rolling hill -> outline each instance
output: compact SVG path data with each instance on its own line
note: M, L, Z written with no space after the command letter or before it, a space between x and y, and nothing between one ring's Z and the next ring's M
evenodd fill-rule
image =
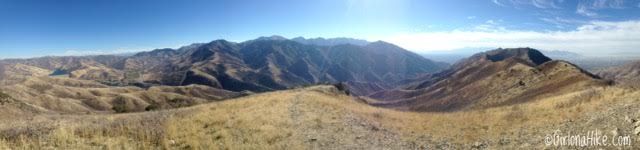
M559 130L563 133L582 133L596 129L603 135L614 137L622 137L631 136L631 144L622 147L633 148L638 146L634 130L640 131L638 127L634 125L640 117L640 112L636 109L640 104L636 99L640 94L636 91L615 87L597 87L585 90L551 96L535 101L509 106L502 106L479 110L460 111L447 113L420 113L392 110L368 105L361 99L347 95L336 87L326 85L263 93L190 107L139 113L100 115L43 115L31 117L12 116L10 122L0 122L0 149L10 148L33 149L317 149L321 148L326 149L555 149L560 147L544 144L544 137ZM593 148L612 148L603 146Z
M145 89L133 86L121 87L114 87L105 85L101 83L89 80L83 80L61 77L53 77L43 76L41 77L27 77L6 81L0 86L0 90L8 96L11 101L0 110L5 115L0 115L0 118L12 114L18 116L28 114L32 115L37 114L97 114L112 113L135 112L156 110L183 107L247 95L247 93L232 92L201 85L175 86L156 86Z
M603 77L603 78L615 81L616 83L620 85L625 86L636 88L640 88L640 75L640 62L636 61L635 62L631 62L621 66L615 67L611 67L600 70L595 73L599 75Z
M568 62L559 60L552 60L535 49L525 48L517 48L513 49L498 49L474 55L454 65L449 69L412 84L408 88L382 91L369 96L380 100L371 104L378 106L407 110L420 111L452 111L470 109L482 109L490 107L515 104L536 100L550 95L566 93L601 86L608 86L610 83Z

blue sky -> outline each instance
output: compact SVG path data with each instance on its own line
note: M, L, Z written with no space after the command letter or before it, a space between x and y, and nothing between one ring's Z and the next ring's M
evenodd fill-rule
M165 48L175 48L193 43L222 39L240 42L261 36L280 35L291 38L299 36L310 37L351 37L372 40L384 40L417 52L450 50L468 47L522 47L526 46L544 49L574 51L593 55L612 54L636 50L640 45L640 0L445 0L270 0L231 0L225 1L205 0L33 0L0 0L0 58L18 58L52 55L108 54Z

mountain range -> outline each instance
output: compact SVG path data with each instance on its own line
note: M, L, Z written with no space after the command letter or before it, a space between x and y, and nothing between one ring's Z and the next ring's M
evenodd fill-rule
M434 73L446 68L447 64L429 60L392 44L380 41L355 45L348 42L329 42L334 44L326 44L326 41L339 41L344 39L327 40L321 39L311 39L306 42L301 43L304 39L289 40L276 36L260 38L240 43L229 42L224 40L218 40L202 44L195 44L177 49L157 49L152 51L139 53L132 56L45 57L40 58L15 60L2 60L6 64L20 64L65 74L72 78L109 82L116 84L124 84L133 82L175 86L182 85L199 84L232 91L241 91L245 90L257 92L275 90L324 82L339 82L348 81L374 83L390 86L396 81L425 74ZM302 44L305 43L319 43L314 41L325 41L324 44ZM5 73L5 75L12 75L17 73Z
M74 56L0 60L0 149L18 147L26 149L124 149L128 148L147 149L315 149L319 147L330 149L550 149L540 138L559 130L574 133L597 129L613 136L640 135L640 105L637 101L640 63L602 69L594 73L570 62L547 56L547 52L529 48L501 48L475 53L451 65L431 60L392 44L381 41L371 42L352 39L307 39L303 38L287 39L278 35L241 42L218 40L207 43L197 43L174 49L160 49L128 55ZM637 142L628 147L638 147Z
M270 36L238 43L223 40L194 44L175 49L158 49L129 56L116 55L61 57L47 57L28 59L10 59L0 61L3 78L14 78L5 86L6 90L21 93L13 88L28 91L51 92L49 99L79 104L78 109L85 111L108 111L118 107L127 108L117 111L143 111L151 106L155 108L170 108L193 105L206 102L210 99L217 100L260 92L265 92L326 83L343 83L350 94L367 98L370 105L402 110L421 111L453 111L471 109L479 109L527 102L546 96L600 86L607 86L613 83L590 73L567 61L553 60L537 50L529 48L502 48L475 54L449 67L446 63L432 61L392 44L381 41L371 42L347 38L333 39L314 39L296 38L291 40L278 36ZM99 106L82 99L88 97L96 99L105 95L90 91L76 91L74 82L80 82L92 88L101 88L102 92L113 91L110 87L130 88L127 93L138 93L125 95L113 93L106 96ZM153 92L180 96L183 105L175 105L175 98L153 98L146 96ZM45 101L49 98L35 97L31 94L22 94L15 97ZM44 110L71 112L75 109L67 109L45 106ZM66 77L62 79L50 79L50 77ZM59 86L66 88L45 88ZM203 86L194 89L193 85ZM166 90L157 90L162 86Z
M157 49L128 56L116 55L85 56L46 57L27 59L9 59L0 61L0 75L3 79L1 89L13 97L22 101L40 112L57 112L66 113L115 111L121 112L144 111L150 109L162 109L189 106L206 102L230 98L252 93L273 91L318 84L335 83L345 83L352 89L350 95L365 96L381 90L391 89L400 86L399 82L405 79L428 75L445 69L448 64L432 61L392 44L380 41L363 43L356 45L346 42L333 42L336 44L306 44L276 36L270 36L239 43L223 40L194 44L175 49ZM345 39L311 39L311 43L321 41L341 41Z
M0 61L2 77L15 79L6 91L19 92L13 89L46 92L42 87L69 86L67 82L96 82L83 84L89 87L137 87L133 92L145 95L151 91L184 96L186 106L202 103L211 98L218 100L258 92L265 92L318 84L335 83L343 83L350 94L371 99L367 102L375 106L414 111L453 111L469 109L477 109L528 102L544 96L613 84L567 61L553 60L538 50L530 48L501 48L475 54L456 63L449 67L446 63L432 61L392 44L381 41L371 42L349 38L327 39L320 38L308 39L299 37L290 40L280 36L269 36L238 43L223 40L194 44L175 49L158 49L127 56L115 55L63 57L45 57L29 59L10 59ZM177 106L167 102L172 98L155 98L160 101L128 95L131 99L127 100L126 111L141 111L150 106L161 108L172 108ZM112 98L101 106L86 105L83 111L92 110L104 111L122 104ZM53 89L52 98L74 98L78 101L83 101L81 96L66 96L70 92L56 91L63 88ZM187 89L194 89L191 85L201 85L195 92L216 91L205 94L184 94L189 92L175 92ZM46 98L30 96L22 93L21 98L46 100ZM103 95L87 91L76 94L86 93L94 99ZM67 77L51 83L49 77ZM164 87L170 90L157 90L157 87ZM37 85L38 81L46 85ZM56 110L67 110L50 107ZM61 80L66 80L60 85Z

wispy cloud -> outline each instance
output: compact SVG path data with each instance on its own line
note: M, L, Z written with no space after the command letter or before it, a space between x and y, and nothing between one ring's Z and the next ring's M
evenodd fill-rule
M531 2L535 7L542 8L560 8L559 3L561 3L565 1L563 0L532 0Z
M590 17L594 17L598 16L598 14L589 9L588 6L582 3L581 3L577 6L576 13L586 16Z
M577 25L586 24L590 22L584 20L572 19L557 17L543 17L538 19L548 23L555 25L559 28L564 28L567 26L573 26Z
M477 17L475 16L468 16L467 19L475 19Z
M493 32L506 30L507 29L501 26L500 27L500 22L502 22L502 20L495 21L493 20L488 20L484 23L479 25L474 26L472 29L476 31L482 31Z
M591 17L603 17L596 11L606 9L624 9L629 7L633 7L638 0L580 0L577 4L575 12L581 15ZM564 5L565 0L493 0L492 2L497 5L505 7L511 7L520 8L528 6L543 9L561 9L563 3ZM639 8L640 4L637 4Z
M506 7L507 6L500 1L502 0L493 0L492 2L497 5Z
M533 6L533 7L546 9L547 8L561 8L560 4L564 2L564 0L493 0L493 3L500 6L513 6L517 7L526 6Z
M624 3L631 3L624 0L591 0L587 1L580 1L577 6L576 13L586 16L591 17L597 17L601 16L596 12L596 10L607 9L622 9L626 8Z
M593 7L593 8L597 9L610 8L620 9L624 8L624 0L595 0L592 5Z
M554 31L544 32L502 29L486 30L457 30L445 32L429 32L407 33L399 33L395 35L386 37L380 39L396 44L407 49L422 52L450 50L468 47L530 47L548 50L563 50L583 53L587 55L603 55L624 52L637 51L640 47L640 28L640 20L632 20L634 21L613 22L595 21L579 26L573 30L567 31Z

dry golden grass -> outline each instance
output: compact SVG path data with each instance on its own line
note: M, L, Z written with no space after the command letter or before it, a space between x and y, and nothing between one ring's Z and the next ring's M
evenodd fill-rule
M21 149L294 149L335 148L339 149L370 148L397 148L401 146L412 149L428 147L435 148L429 145L442 140L457 144L471 143L488 139L499 139L507 137L522 137L518 135L525 130L557 124L571 118L578 118L586 112L596 112L603 106L615 103L638 103L633 99L626 98L640 96L640 92L614 87L603 87L556 96L516 105L448 113L429 113L407 112L374 107L361 103L354 98L340 94L331 86L317 86L301 89L272 92L248 96L226 101L172 110L140 113L109 115L69 115L43 116L14 120L4 120L0 125L0 149L10 148ZM540 140L538 135L532 134L534 140ZM519 146L521 143L512 142L511 145ZM390 145L398 142L401 145Z
M126 112L139 112L151 110L166 109L190 106L211 101L226 99L243 95L242 93L228 91L205 86L192 85L188 86L158 86L147 89L132 86L114 87L104 85L94 81L73 79L60 77L40 77L11 78L1 82L11 82L9 83L0 83L0 91L10 95L15 101L33 106L35 110L41 113L52 114L56 113L67 114L74 114ZM0 113L0 119L12 116ZM0 112L6 111L0 108Z

